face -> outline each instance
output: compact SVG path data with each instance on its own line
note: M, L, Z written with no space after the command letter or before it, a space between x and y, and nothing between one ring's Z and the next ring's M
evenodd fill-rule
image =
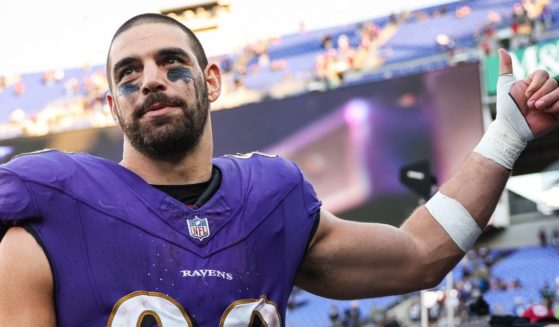
M110 64L112 92L108 99L112 112L132 146L147 156L157 159L171 158L184 156L194 150L202 137L209 111L208 87L204 73L200 68L190 45L187 35L179 28L173 25L157 23L148 23L130 28L114 40L110 53Z

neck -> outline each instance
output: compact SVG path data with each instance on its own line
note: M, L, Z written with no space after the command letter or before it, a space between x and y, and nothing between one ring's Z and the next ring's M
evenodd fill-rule
M148 183L154 185L169 185L190 184L206 182L211 178L213 149L210 124L207 124L199 144L190 152L182 157L169 159L155 159L147 156L135 149L125 136L124 143L123 159L120 164L138 175Z

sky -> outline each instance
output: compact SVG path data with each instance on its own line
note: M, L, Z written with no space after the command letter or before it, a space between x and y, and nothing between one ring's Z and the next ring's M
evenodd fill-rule
M8 0L0 4L0 75L37 72L53 69L81 67L85 65L99 65L104 63L109 44L113 34L124 21L137 14L147 12L158 12L162 9L173 8L205 1L179 0L108 0L90 1L62 0ZM264 36L265 34L280 35L296 32L303 20L307 31L331 26L335 26L383 16L406 9L416 9L446 2L438 0L405 0L379 1L355 0L332 1L324 0L284 0L280 1L260 0L229 0L236 19L228 21L224 28L226 35L218 43L214 42L206 49L209 55L222 54L236 45Z

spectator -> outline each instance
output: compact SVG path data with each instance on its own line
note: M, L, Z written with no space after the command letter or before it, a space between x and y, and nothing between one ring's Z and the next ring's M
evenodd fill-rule
M226 55L220 62L220 67L224 73L231 73L233 70L234 64L232 58L228 55Z
M350 308L346 308L344 311L344 313L341 324L342 327L351 327L351 312Z
M6 76L1 76L0 74L0 92L4 91L4 90L8 85L8 81Z
M377 306L373 304L371 308L369 318L370 322L374 325L378 324L378 323L382 318L382 313Z
M549 4L545 4L542 10L539 17L540 21L543 23L544 31L548 31L551 29L553 22L553 16Z
M542 247L547 247L548 243L547 234L544 228L540 228L540 229L538 233L539 240L541 248Z
M552 235L551 242L554 247L559 250L559 228L555 227L552 233Z
M540 288L540 293L543 299L546 300L551 303L554 301L555 297L555 293L551 288L547 282L545 282L541 290Z
M476 294L473 301L469 303L468 307L470 315L473 316L488 316L490 313L489 305L483 298L481 294Z
M328 34L324 36L323 37L321 41L321 45L322 49L327 50L333 48L333 44L332 37Z
M26 90L26 86L22 79L18 79L17 82L14 83L12 87L13 87L14 93L18 96L23 96Z
M546 322L553 321L557 321L554 314L552 310L552 302L547 299L543 299L542 303L533 304L528 307L524 312L522 316L528 319L532 323Z
M463 18L471 14L472 8L466 5L465 5L456 9L455 14L456 17L459 18Z
M74 77L70 79L64 84L66 95L70 96L78 94L80 91L80 83L78 79Z
M525 306L524 299L520 296L518 296L514 298L514 303L513 308L512 310L514 315L520 317L522 316L526 309L526 304Z
M339 324L339 311L338 307L334 304L332 304L328 312L328 314L330 321L332 327L337 327Z
M360 303L356 300L355 300L351 302L350 311L351 326L354 327L360 327L361 325L361 314L359 304Z

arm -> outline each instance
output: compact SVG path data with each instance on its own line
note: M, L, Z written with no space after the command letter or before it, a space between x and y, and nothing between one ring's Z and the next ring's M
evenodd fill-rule
M55 326L55 314L53 300L53 280L49 264L44 252L34 238L22 228L14 227L9 229L0 243L0 321L12 326L31 326L48 327Z
M298 285L314 293L333 298L361 298L403 293L436 286L449 270L457 264L464 254L443 229L424 207L419 207L400 228L381 224L352 222L337 218L325 210L321 211L321 221L297 280ZM497 164L474 153L465 162L459 172L452 177L441 189L443 193L456 199L472 214L479 226L485 225L494 209L510 172ZM463 192L468 189L476 191Z
M296 282L300 286L319 295L337 298L361 298L403 293L436 286L465 254L450 237L446 230L437 222L424 206L418 208L400 228L379 224L359 223L342 220L323 210L319 227L310 245ZM503 165L477 153L472 153L463 164L459 171L440 188L440 192L458 201L468 212L481 229L486 225L496 205L510 173ZM513 109L521 112L532 135L539 136L557 126L559 108L557 104L559 93L556 82L543 71L537 71L525 80L515 83L508 93L520 107ZM509 56L501 52L501 74L512 74L512 67ZM531 99L543 101L543 105L537 101L533 103Z

